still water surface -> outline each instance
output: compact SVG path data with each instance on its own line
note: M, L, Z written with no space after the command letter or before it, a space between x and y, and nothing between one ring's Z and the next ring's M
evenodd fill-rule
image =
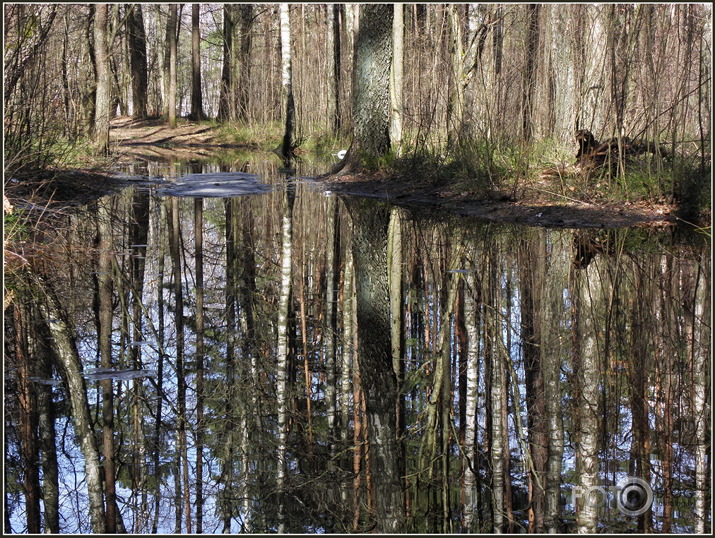
M399 514L408 532L480 532L558 529L575 533L583 488L605 496L595 515L597 529L609 532L648 530L695 531L709 495L709 433L710 253L707 239L674 230L615 229L591 230L531 228L478 221L335 196L305 177L316 172L308 166L289 179L269 159L224 164L167 162L135 163L122 169L124 175L166 179L157 186L138 185L103 199L68 218L66 235L56 239L43 267L48 285L58 292L75 332L101 452L101 382L112 379L118 504L124 528L135 533L197 530L197 509L202 513L202 532L353 532L381 528L381 518ZM81 452L74 439L65 385L55 366L52 376L33 375L36 390L50 390L55 404L62 529L66 532L89 531ZM625 515L613 496L628 475L644 479L653 492L652 507L640 515ZM112 367L100 364L98 321L110 310ZM389 298L371 306L371 331L359 333L359 299L389 289ZM388 474L400 487L400 507L384 510ZM377 425L373 399L390 401L393 418ZM98 281L111 280L112 304L100 306ZM375 439L396 439L386 464ZM353 240L371 243L374 256L354 255ZM360 352L385 343L388 357L361 357ZM22 527L21 506L12 514L16 531ZM368 386L387 374L392 381L384 387Z

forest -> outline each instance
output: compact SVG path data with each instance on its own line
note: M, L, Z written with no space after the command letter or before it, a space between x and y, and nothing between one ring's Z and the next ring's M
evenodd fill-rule
M711 122L712 12L710 4L268 4L8 4L4 4L4 529L5 533L709 533L711 529ZM582 225L542 226L465 217L447 209L466 195L482 202L527 203L537 217L552 204L578 201ZM355 179L420 188L449 185L442 206L404 206L328 190ZM673 219L639 226L615 216L639 204L646 213L672 209ZM634 476L646 483L647 503L633 507L618 496ZM127 139L116 135L126 123L145 129ZM604 504L593 502L582 492L602 492ZM118 178L133 178L115 191L106 190Z
M209 126L224 128L232 141L271 141L286 156L293 150L318 151L327 147L352 148L342 168L382 168L392 172L455 179L462 190L485 196L517 191L520 184L578 199L593 197L594 173L605 197L618 200L663 200L700 209L710 206L712 11L707 4L516 4L396 4L392 7L351 4L102 4L6 4L4 18L4 155L6 172L16 174L24 169L79 167L89 156L110 154L109 128L112 117L163 118L172 127L178 119L209 120ZM607 145L608 167L589 161L572 166L576 147L575 132L585 130ZM638 141L647 157L629 160L632 141ZM538 179L551 179L546 188Z

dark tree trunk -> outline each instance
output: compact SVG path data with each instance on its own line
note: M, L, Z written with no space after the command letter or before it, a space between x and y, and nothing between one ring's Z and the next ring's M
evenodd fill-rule
M191 114L190 119L197 121L205 120L205 115L203 111L202 88L201 83L200 28L199 8L200 4L192 4L192 91Z
M128 34L130 54L130 60L132 79L132 88L133 116L139 118L144 118L147 114L147 102L148 84L147 63L146 40L144 25L142 8L141 4L135 4L131 9L127 22L128 26Z

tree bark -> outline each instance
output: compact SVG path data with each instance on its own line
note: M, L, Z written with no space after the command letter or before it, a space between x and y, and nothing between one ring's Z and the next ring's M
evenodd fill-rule
M168 108L168 120L170 129L176 128L177 123L176 114L177 76L177 17L178 9L177 4L169 4L169 14L167 24L166 41L168 64L168 95L166 100Z
M74 426L85 461L85 474L89 499L89 514L93 533L106 533L106 522L102 483L100 458L95 435L92 429L92 423L84 378L82 374L82 365L73 333L58 300L50 289L38 278L36 282L37 288L45 293L45 299L37 304L44 318L59 321L48 324L63 371L71 403Z
M340 40L340 4L327 4L327 38L328 46L327 57L328 65L327 70L330 75L328 83L328 115L329 127L334 135L339 134L341 127L340 86L341 79Z
M94 120L95 152L105 156L109 150L109 125L111 102L111 83L107 32L108 16L108 6L104 4L97 4L94 19L94 43L96 78L95 113Z
M359 28L356 46L353 85L353 140L347 154L332 173L349 174L368 165L374 166L379 158L387 154L390 150L389 121L390 102L389 98L390 78L392 59L392 32L393 6L386 4L362 4L360 8Z
M200 121L205 119L203 108L201 73L201 53L200 46L201 42L200 29L200 4L192 4L192 90L190 119L194 121Z
M580 394L578 404L580 412L580 424L578 434L577 455L577 465L580 491L582 495L577 514L578 533L597 533L598 511L597 505L599 500L597 494L589 495L595 491L590 489L598 485L599 462L598 457L601 416L599 333L600 327L598 309L603 308L601 288L604 284L599 280L603 275L599 272L600 264L597 258L585 268L578 271L577 276L578 309L580 338L578 353L580 357L578 380Z
M395 3L394 7L393 30L392 28L393 54L390 75L390 143L399 156L402 145L403 129L402 113L403 101L403 77L404 41L404 7L402 3Z
M129 42L132 83L133 116L137 118L143 118L147 116L148 86L146 39L143 16L142 4L134 4L131 9L127 22L128 26L128 36Z
M294 133L295 111L292 83L292 62L291 29L290 23L289 4L280 3L281 55L282 104L284 124L284 133L282 143L280 149L281 153L281 157L287 161L291 159L293 155L294 145Z
M353 223L353 254L355 267L358 335L358 360L367 413L368 428L370 441L371 473L375 486L377 523L376 532L392 533L401 532L404 524L404 511L398 445L396 437L396 424L397 384L392 362L390 330L390 306L387 267L387 232L389 221L389 213L386 207L363 201L350 201L349 208Z
M277 328L278 332L276 378L277 419L278 423L276 488L279 497L278 502L278 533L285 533L285 509L284 498L287 469L287 446L288 404L289 400L288 385L290 318L292 297L293 231L293 210L295 198L295 184L289 184L286 189L283 205L281 248L281 273Z

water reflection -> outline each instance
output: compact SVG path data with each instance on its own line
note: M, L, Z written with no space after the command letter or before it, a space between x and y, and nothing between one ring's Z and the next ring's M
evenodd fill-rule
M261 195L191 198L191 192L139 186L105 199L68 218L66 231L33 266L25 300L15 302L6 321L6 334L16 350L6 356L6 387L8 414L19 418L6 436L6 497L13 531L22 531L34 483L19 487L31 466L43 465L45 505L55 488L64 532L96 530L89 455L114 438L116 501L105 496L103 518L130 532L390 532L650 531L693 532L709 514L710 270L710 245L696 237L676 238L672 231L534 229L420 214L370 201L326 196L309 181L286 182L270 161L231 164L153 163L125 171L131 175L166 178L189 189L228 180ZM627 475L643 478L654 492L652 507L637 516L625 515L615 496ZM77 407L81 405L98 442L93 447L79 443ZM39 416L53 411L52 429L45 422L26 431L26 404ZM33 443L33 431L50 444ZM43 457L55 447L55 463Z

